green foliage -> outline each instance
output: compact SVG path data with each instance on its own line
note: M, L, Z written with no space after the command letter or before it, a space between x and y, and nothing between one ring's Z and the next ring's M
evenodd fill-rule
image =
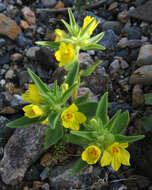
M127 136L119 135L115 135L115 141L116 141L120 143L127 143L125 142L130 143L143 139L145 136L144 135L132 136Z
M81 171L87 167L89 165L80 158L72 169L71 174L73 175Z
M152 94L150 93L148 94L146 94L145 97L145 104L152 105Z
M142 122L145 130L148 131L152 131L152 116L147 116L149 117L144 118Z

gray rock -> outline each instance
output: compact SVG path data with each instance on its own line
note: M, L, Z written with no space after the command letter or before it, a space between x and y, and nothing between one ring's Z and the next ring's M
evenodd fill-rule
M6 9L6 5L4 3L0 3L0 12L2 12Z
M3 158L0 163L0 173L3 181L7 184L11 184L13 185L21 182L27 169L35 160L39 158L40 155L44 152L43 143L43 133L46 128L47 127L39 124L32 127L28 127L19 129L16 129L14 133L9 140L6 145L4 150L4 154Z
M127 47L130 48L136 48L141 46L144 42L141 40L136 39L132 40L128 40L127 38L124 38L120 39L120 40L117 44L118 47L122 49Z
M152 0L149 0L148 2L143 5L138 7L133 10L129 11L129 16L140 20L152 23L152 10L151 12L152 8Z
M42 0L43 3L45 7L54 7L56 5L57 1L55 0Z
M40 47L36 46L32 47L31 47L27 50L26 55L28 58L34 59L36 55L36 53L39 49L40 51Z
M0 56L0 65L4 65L9 63L10 61L10 59L9 54L4 54L6 55Z
M147 44L149 45L145 45L140 48L139 54L137 60L138 65L147 65L152 64L152 44Z
M104 21L102 24L102 30L104 31L110 29L114 31L115 33L120 34L121 30L121 23L117 21Z
M18 73L17 74L17 75L19 79L20 85L22 88L25 84L26 83L30 83L28 82L32 80L31 79L27 71L22 71Z
M129 23L127 23L122 30L122 33L126 36L128 36L126 37L130 40L131 39L141 39L141 35L142 37L141 33L140 28L136 26L131 26L131 24Z
M135 85L132 92L132 102L133 106L143 105L145 100L143 91L140 85Z
M107 48L105 49L112 49L116 47L117 39L118 36L117 36L113 30L110 29L106 31L105 32L104 36L99 43L104 46Z
M5 79L12 79L14 75L14 71L11 69L10 69L6 72L5 77Z
M130 83L133 84L149 85L151 85L152 83L152 65L146 65L144 66L143 66L139 68L131 75L130 79Z
M120 67L119 61L118 60L114 60L110 65L110 73L114 73L118 71L119 71Z

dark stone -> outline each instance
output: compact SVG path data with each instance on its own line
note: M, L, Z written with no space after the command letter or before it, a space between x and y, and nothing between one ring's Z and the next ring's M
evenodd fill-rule
M55 61L54 52L51 48L43 47L41 47L39 51L36 51L36 60L37 64L41 66L41 68L48 71L49 69L53 69L57 68L56 59Z
M21 48L26 48L32 46L32 41L29 39L25 38L23 33L19 34L16 38L16 42L17 46L19 46Z
M73 0L63 0L64 5L67 7L69 7L73 5Z
M105 47L107 49L112 49L116 47L117 43L117 37L118 37L113 30L109 29L110 30L106 30L104 36L99 43Z
M0 56L0 65L3 66L5 64L9 64L10 60L9 54L8 53L2 56Z
M141 33L140 28L136 26L124 25L126 26L122 29L122 33L126 36L127 36L127 37L129 40L134 39L141 39L142 34Z
M2 12L6 9L6 5L4 3L0 3L0 12Z
M4 46L6 43L5 39L1 38L0 39L0 47Z
M152 23L152 0L149 0L148 2L141 6L140 6L133 10L129 11L129 16L130 16L137 19L148 22Z

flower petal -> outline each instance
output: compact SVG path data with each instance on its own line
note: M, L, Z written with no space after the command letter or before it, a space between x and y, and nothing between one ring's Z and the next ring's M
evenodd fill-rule
M78 107L74 104L70 105L72 106L68 106L70 107L67 109L70 113L70 111L73 112L77 112L78 111Z
M130 154L127 150L123 149L121 149L120 154L120 159L122 164L125 165L130 166L130 161L129 163L130 158Z
M106 166L110 164L112 160L112 155L110 154L111 153L105 150L101 159L101 163L100 161L101 165L101 167L102 167Z
M76 119L80 124L86 121L87 120L86 116L82 113L80 112L76 112L75 115Z
M121 143L118 145L122 148L127 148L128 147L128 143Z
M119 156L113 156L112 163L113 164L111 164L113 169L116 171L120 168L121 164L121 162Z

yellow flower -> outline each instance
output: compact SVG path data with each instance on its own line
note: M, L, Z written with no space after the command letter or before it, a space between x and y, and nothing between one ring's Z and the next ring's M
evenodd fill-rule
M47 118L40 123L43 125L48 125L48 118Z
M29 84L28 87L28 92L23 94L22 93L22 98L23 100L31 103L34 104L44 103L44 102L43 98L39 95L39 91L36 85L34 84Z
M94 20L90 27L88 31L88 35L90 36L98 25L100 23L98 22L97 22L95 18L90 16L86 16L84 19L83 25L82 29L84 30L92 20Z
M74 48L72 44L66 44L63 42L61 42L59 48L59 50L55 52L55 56L57 60L57 61L61 62L59 63L59 67L63 66L73 60L75 56L75 52Z
M67 91L69 87L70 86L66 83L63 83L62 86L63 92Z
M86 121L86 118L84 114L80 112L78 112L78 109L76 105L74 104L71 105L71 106L62 112L61 117L62 121L62 125L66 128L71 128L73 130L79 130L80 126L80 124Z
M101 155L101 151L99 147L98 149L98 147L94 145L91 145L87 147L83 152L81 156L82 160L86 161L88 164L95 164L99 159Z
M120 143L116 142L110 146L104 151L101 161L101 166L103 167L109 165L111 163L113 169L116 171L120 168L121 164L129 166L130 164L129 159L130 161L130 155L128 151L124 149L128 147L128 143Z
M39 106L31 104L23 107L23 111L25 112L24 115L29 118L33 118L38 117L43 115L43 111L42 110Z
M56 29L55 31L56 39L55 37L55 42L59 42L61 38L62 38L66 35L64 31L59 29Z

